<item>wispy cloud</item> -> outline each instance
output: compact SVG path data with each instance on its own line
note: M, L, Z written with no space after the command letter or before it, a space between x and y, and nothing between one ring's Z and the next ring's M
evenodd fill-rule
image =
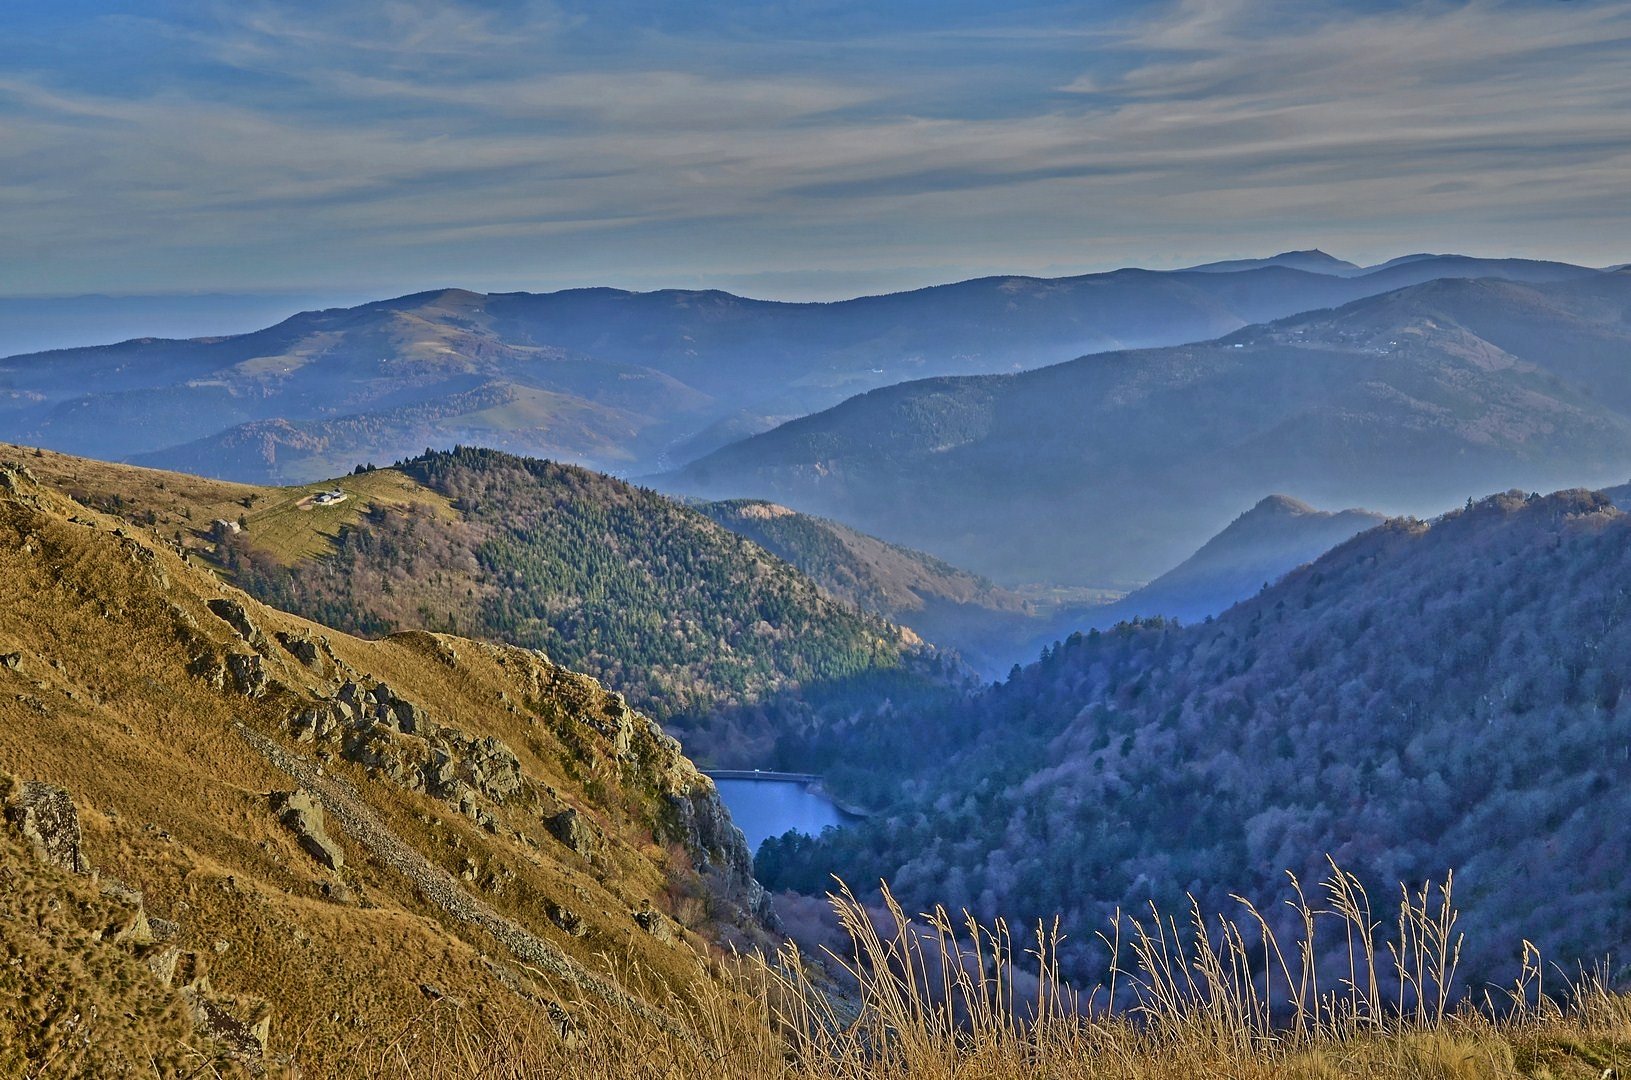
M196 7L190 19L122 20L121 32L152 44L153 68L121 82L98 73L95 51L62 39L44 61L0 63L0 292L454 282L483 287L544 287L594 281L829 288L819 270L906 285L974 268L1042 272L1242 254L1318 242L1364 258L1422 246L1550 254L1605 263L1624 261L1631 161L1631 2L1304 4L1201 0L1085 15L1057 4L1018 9L999 21L985 8L909 6L847 41L826 23L744 9L742 20L660 17L623 3L596 10L518 0L472 3L366 0L338 6L287 2Z

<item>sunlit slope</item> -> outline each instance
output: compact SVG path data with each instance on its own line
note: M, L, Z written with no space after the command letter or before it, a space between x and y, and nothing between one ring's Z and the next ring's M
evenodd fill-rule
M40 783L67 792L83 835L67 867L20 858L7 840L8 896L21 887L71 903L87 889L72 871L94 869L124 930L88 937L73 918L29 925L27 942L6 941L28 978L65 993L60 977L26 971L34 961L108 972L75 984L90 1040L133 1061L162 1044L166 1061L190 1047L207 1060L233 1049L232 1017L258 1042L233 1052L274 1063L292 1055L308 1075L346 1075L399 1039L406 1021L451 1000L489 1022L517 1022L558 1009L565 1025L594 1005L652 1025L668 996L702 976L706 941L752 938L760 902L743 847L712 789L668 737L593 680L558 667L536 652L417 632L370 643L268 608L225 584L162 536L68 500L18 467L0 469L0 748L8 820L19 827ZM107 1009L139 1001L145 1020L132 1025Z

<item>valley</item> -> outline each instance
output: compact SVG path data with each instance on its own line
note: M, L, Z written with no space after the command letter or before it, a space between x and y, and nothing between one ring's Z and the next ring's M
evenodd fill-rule
M1388 514L1501 474L1533 481L1631 473L1631 387L1612 358L1627 340L1625 281L1599 275L1546 283L1438 281L1177 348L1106 354L1029 372L902 383L728 446L659 481L679 499L578 466L463 445L357 462L358 442L325 442L329 475L290 487L248 483L12 445L4 448L14 558L22 605L0 631L9 670L33 681L6 705L21 739L0 749L9 805L71 799L81 844L120 884L99 901L136 912L117 952L91 951L68 925L35 940L66 964L146 964L124 992L161 1026L96 1038L98 1068L177 1045L228 1073L273 1060L350 1060L410 995L471 1003L515 1034L480 1051L544 1061L593 1040L609 1054L679 1053L675 987L722 1008L744 985L711 966L717 950L791 943L816 957L901 902L923 911L947 903L988 925L1116 926L1117 910L1227 910L1237 895L1266 907L1283 871L1316 882L1335 863L1365 881L1421 882L1452 866L1467 943L1453 994L1505 973L1514 939L1564 959L1623 944L1612 805L1625 755L1614 644L1623 629L1614 566L1630 545L1615 490L1442 499L1429 520ZM392 967L376 1014L330 1007L356 976L292 898L350 909L433 913L420 939L449 957L418 990ZM252 989L292 961L264 940L289 925L339 973L325 985L283 980L275 1002ZM1048 944L1062 986L1123 963L1090 934ZM837 966L778 991L863 1009L867 974ZM204 873L250 882L262 915L197 900ZM371 422L409 446L444 427L413 408ZM619 935L658 952L627 969L584 954ZM166 789L213 791L230 819L145 789L155 774ZM77 618L101 620L99 653L62 653ZM1384 509L1323 510L1263 488L1318 493ZM201 977L201 943L232 957L247 932L242 960ZM76 855L37 887L74 895ZM1568 875L1580 888L1565 900L1521 884ZM173 752L211 763L209 782L174 773ZM323 1052L289 1044L291 1026L324 1032ZM1286 942L1303 932L1289 912L1261 925ZM226 472L253 475L222 442L207 450ZM1433 466L1412 479L1388 466L1388 454ZM638 1036L605 1026L606 1008L634 1017ZM187 845L185 858L158 858L152 835ZM1504 823L1544 821L1545 848ZM1408 920L1415 909L1377 896L1378 915ZM856 885L834 908L821 898L836 878ZM494 943L518 959L521 976L487 958ZM199 686L174 701L152 697L180 680ZM372 934L342 916L322 933Z

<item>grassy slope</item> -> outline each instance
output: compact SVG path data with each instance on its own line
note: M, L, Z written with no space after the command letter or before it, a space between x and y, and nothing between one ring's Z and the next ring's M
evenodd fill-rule
M148 912L180 923L180 945L205 959L216 992L270 1002L273 1056L291 1056L311 1075L348 1075L400 1037L404 1021L433 1007L421 983L490 1021L520 1022L537 1013L535 999L572 1002L594 996L511 955L494 935L457 919L387 860L329 817L328 830L345 851L338 873L316 864L272 815L265 793L297 784L238 731L241 725L356 793L356 801L423 862L584 970L608 975L608 956L637 971L623 981L637 997L655 1001L700 977L702 961L692 947L642 931L631 914L649 906L713 934L737 917L695 870L670 798L706 797L711 787L663 736L593 682L520 651L420 633L368 643L260 606L156 538L11 474L0 497L0 578L9 601L0 612L0 653L18 653L17 665L0 671L0 771L65 787L79 804L91 864L145 892ZM476 793L469 812L390 778L418 751L411 737L384 735L378 766L359 764L340 742L296 743L289 718L329 695L346 678L385 683L459 738L492 736L514 750L526 779L503 800ZM204 601L234 594L264 637L256 648L274 684L252 699L198 676L249 648ZM553 838L543 819L563 807L576 808L600 837L584 856ZM308 667L277 642L279 633L328 642L323 659ZM43 923L31 928L39 952L85 952ZM551 904L580 915L585 936L571 937L550 920ZM110 1009L131 989L120 981L99 1000ZM160 1016L156 1038L184 1037ZM720 872L734 864L722 848L711 859ZM124 1038L103 1028L97 1039Z
M914 688L921 679L901 667L918 643L914 635L825 594L799 571L686 506L587 470L479 451L417 459L403 469L387 468L294 488L253 487L19 448L43 480L184 544L265 600L354 632L376 635L410 628L456 631L543 649L557 660L605 679L685 735L688 749L716 765L767 766L780 732L791 726L785 700L772 716L758 704L815 687L845 700L871 692L855 680L906 678ZM211 535L212 519L242 520L246 528L222 547ZM350 496L335 507L314 507L309 497L334 485Z

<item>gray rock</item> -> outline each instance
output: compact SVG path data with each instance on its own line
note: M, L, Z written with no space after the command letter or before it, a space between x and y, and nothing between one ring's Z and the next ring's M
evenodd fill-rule
M320 654L317 644L309 638L285 632L278 632L276 637L286 650L305 666L315 668L320 665Z
M595 835L593 827L573 808L567 808L547 820L546 827L555 838L575 852L585 855L591 854L595 846Z
M264 662L260 655L253 653L233 653L226 656L227 671L233 686L240 694L253 698L261 696L265 692L267 677Z
M76 873L88 873L91 866L81 850L82 836L76 805L65 790L37 781L26 781L19 785L7 800L4 813L7 820L30 844L40 858Z
M343 851L326 835L322 808L307 791L297 790L290 792L278 791L270 793L271 806L282 824L295 834L301 845L313 858L332 870L339 870L343 865Z
M259 630L249 618L246 610L240 602L226 598L209 599L207 607L230 626L246 642L257 648L265 647L265 639Z
M575 912L569 909L546 901L546 915L559 929L573 937L584 937L587 933L587 927L581 917Z
M471 742L465 760L473 785L496 802L502 802L522 789L523 776L519 760L506 744L492 736Z
M404 733L412 734L416 732L421 714L419 709L411 703L400 698L393 701L390 706L396 728Z
M670 942L674 940L675 936L673 928L669 921L659 912L653 909L646 908L632 913L633 919L640 928L655 938L661 941Z
M19 652L12 652L0 656L0 666L14 671L20 667L22 660L22 654Z

